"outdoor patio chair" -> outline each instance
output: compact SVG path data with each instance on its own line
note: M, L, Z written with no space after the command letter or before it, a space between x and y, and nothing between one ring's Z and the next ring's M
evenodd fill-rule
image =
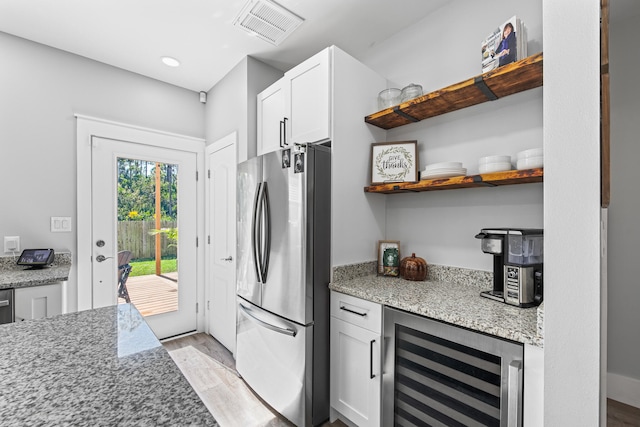
M132 253L129 251L120 251L118 254L118 297L125 299L126 303L131 303L126 284L127 280L132 267L129 263L132 257Z

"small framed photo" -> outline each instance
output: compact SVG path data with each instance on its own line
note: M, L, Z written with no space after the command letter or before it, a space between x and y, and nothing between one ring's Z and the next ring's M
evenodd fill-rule
M282 150L282 155L281 159L282 163L282 168L285 169L290 167L291 163L291 150L292 149L289 148Z
M418 160L417 141L400 141L397 142L373 143L371 149L371 184L381 184L391 182L418 182Z
M400 256L400 241L390 241L384 240L382 241L378 241L378 275L398 277L399 276Z

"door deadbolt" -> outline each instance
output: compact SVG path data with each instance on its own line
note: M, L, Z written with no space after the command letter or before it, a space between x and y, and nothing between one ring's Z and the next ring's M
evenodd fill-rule
M96 246L99 247L103 247L105 245L105 241L103 240L99 240L96 242Z

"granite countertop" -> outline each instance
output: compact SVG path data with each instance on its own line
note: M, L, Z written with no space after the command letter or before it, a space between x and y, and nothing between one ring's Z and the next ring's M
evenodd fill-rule
M481 297L479 292L492 288L485 275L478 281L478 275L471 270L466 270L467 274L457 275L455 280L446 280L452 275L444 274L440 268L437 274L429 273L430 281L410 281L395 277L378 276L373 274L349 277L349 275L334 275L334 280L328 287L332 290L448 323L518 342L543 347L543 338L539 334L537 307L520 308Z
M0 325L0 418L2 425L30 426L43 425L80 425L111 426L116 425L169 426L178 425L217 426L217 423L138 312L130 303L17 323Z
M37 269L31 269L16 265L16 258L12 257L0 257L0 289L30 287L51 284L68 280L71 264L71 255L68 253L60 253L56 252L54 262L48 267Z

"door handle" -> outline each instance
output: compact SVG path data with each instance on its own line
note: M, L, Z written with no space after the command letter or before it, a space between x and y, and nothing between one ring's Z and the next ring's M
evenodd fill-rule
M284 141L283 136L283 128L285 124L285 122L284 121L280 121L279 132L280 130L279 143L280 147L282 148L284 147L283 142Z
M0 301L0 307L10 306L8 305L10 305L10 301L8 300L4 300Z
M99 262L103 262L108 259L112 259L114 257L106 257L103 255L99 255L96 257L96 261Z
M290 144L287 142L286 131L287 124L288 118L286 117L284 117L283 123L283 127L284 131L283 134L283 140L284 146L288 146Z
M375 378L375 374L373 372L373 351L375 340L375 339L370 341L370 379L371 379Z
M219 260L224 261L231 262L233 260L232 256L228 256L227 258L222 258Z

